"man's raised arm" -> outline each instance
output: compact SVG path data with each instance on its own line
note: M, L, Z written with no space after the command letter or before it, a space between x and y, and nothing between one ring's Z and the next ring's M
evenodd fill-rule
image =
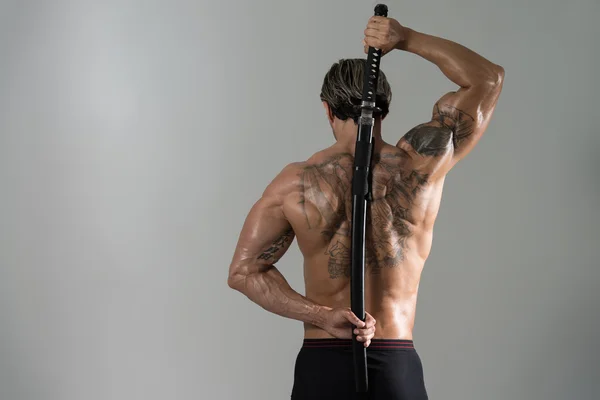
M452 41L418 32L402 26L396 20L382 17L372 17L365 31L365 44L372 46L378 46L386 53L393 49L397 49L413 53L435 64L445 76L460 87L457 91L446 94L435 104L431 121L417 126L408 133L400 140L407 142L420 154L426 156L437 156L445 153L451 143L453 152L452 165L467 154L479 140L489 123L503 85L504 69L469 49Z
M454 159L457 160L463 157L474 147L488 126L502 88L504 76L504 69L463 46L451 41L411 30L407 30L407 36L405 41L400 43L399 48L418 55L438 66L445 76L460 87L457 92L451 92L443 96L434 106L432 121L451 130L453 134Z

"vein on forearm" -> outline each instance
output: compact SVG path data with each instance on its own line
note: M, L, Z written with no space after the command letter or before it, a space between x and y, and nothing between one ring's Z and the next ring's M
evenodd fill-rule
M234 270L237 271L234 278L237 282L233 285L251 300L270 312L290 318L304 320L311 319L310 315L316 305L312 303L292 289L284 277L275 265L285 253L293 241L295 236L293 229L288 226L283 229L270 244L266 245L258 252L254 253L254 249L238 263Z
M294 290L281 273L274 265L266 264L257 264L251 267L254 272L239 276L239 280L243 281L238 283L239 291L246 295L249 299L268 311L287 318L298 320L316 325L320 325L320 316L319 312L322 307Z

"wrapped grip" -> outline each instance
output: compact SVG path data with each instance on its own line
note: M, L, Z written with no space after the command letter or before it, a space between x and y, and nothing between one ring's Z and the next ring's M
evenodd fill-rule
M369 104L372 109L375 105L378 77L380 68L379 66L382 53L380 49L376 49L372 47L369 47L363 82L363 94L362 98L363 102ZM375 16L380 16L387 17L388 13L388 7L384 4L378 4L374 9Z

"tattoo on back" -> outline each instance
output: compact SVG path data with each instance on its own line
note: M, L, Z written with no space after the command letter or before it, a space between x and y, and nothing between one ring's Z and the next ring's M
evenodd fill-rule
M338 239L335 244L330 245L326 252L329 256L328 267L330 278L334 279L338 277L345 277L349 278L351 274L351 258L349 246Z
M369 204L367 215L366 246L366 270L373 274L379 273L385 268L393 268L399 266L403 260L408 238L412 235L411 226L411 209L416 196L427 182L428 176L402 166L402 156L398 153L385 153L373 157L373 171L372 175L373 199ZM307 221L307 227L311 229L321 227L321 235L329 244L325 254L329 257L328 272L331 279L342 278L349 278L351 273L351 220L352 197L351 192L353 157L349 154L340 154L320 164L306 167L300 174L301 182L301 202ZM310 216L306 208L307 202L311 204Z
M270 247L261 254L257 259L260 260L264 260L274 262L278 261L278 253L283 249L287 248L291 243L294 237L294 232L292 229L288 229L278 238L272 243Z
M377 275L382 269L397 267L404 259L404 254L407 247L407 239L412 236L411 223L411 211L416 197L427 183L428 175L412 170L406 171L398 165L399 154L385 154L373 160L384 168L385 173L375 174L373 183L374 197L367 218L367 223L372 227L367 233L367 262L371 267L371 272ZM384 195L378 196L377 191L383 191Z
M319 215L317 219L325 219L325 228L321 234L331 237L341 229L346 217L351 211L351 205L346 204L346 199L350 197L353 161L352 155L348 153L341 153L331 158L322 163L305 167L300 174L300 202L309 229L317 225L318 221L311 221L306 209L307 201L318 209Z

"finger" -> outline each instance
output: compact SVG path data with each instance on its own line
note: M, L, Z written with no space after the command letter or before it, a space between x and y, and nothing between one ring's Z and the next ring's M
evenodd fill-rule
M345 314L345 318L355 326L359 328L364 328L366 324L361 320L353 313L351 311L347 311Z
M373 29L377 31L384 31L389 30L389 26L390 26L389 22L384 20L380 20L382 21L369 21L367 24L366 28L369 29Z
M381 31L385 28L384 27L381 23L374 22L370 22L366 25L365 29L371 29L377 31Z
M388 19L388 18L381 16L373 16L369 18L368 23L369 24L375 24L373 25L385 23Z
M357 336L357 340L359 338L361 339L359 341L364 343L369 342L373 339L374 335L374 333L370 333L372 334L366 335Z
M358 336L367 336L372 335L375 333L376 329L374 326L369 327L371 328L359 329L354 329L354 334Z
M382 32L379 30L371 28L367 28L366 30L365 28L364 34L366 37L370 37L382 39L384 36L383 32Z
M376 330L376 326L374 325L369 325L371 326L366 326L362 328L355 328L354 331L357 335L362 335L368 333L375 332Z
M367 46L376 48L377 49L382 48L380 47L384 44L383 43L380 39L369 37L365 38L365 40L367 44Z
M370 338L369 340L367 340L364 344L364 346L365 348L370 346L371 342Z
M371 315L368 313L366 313L366 317L365 324L366 322L366 327L370 327L375 326L376 322L375 318Z

